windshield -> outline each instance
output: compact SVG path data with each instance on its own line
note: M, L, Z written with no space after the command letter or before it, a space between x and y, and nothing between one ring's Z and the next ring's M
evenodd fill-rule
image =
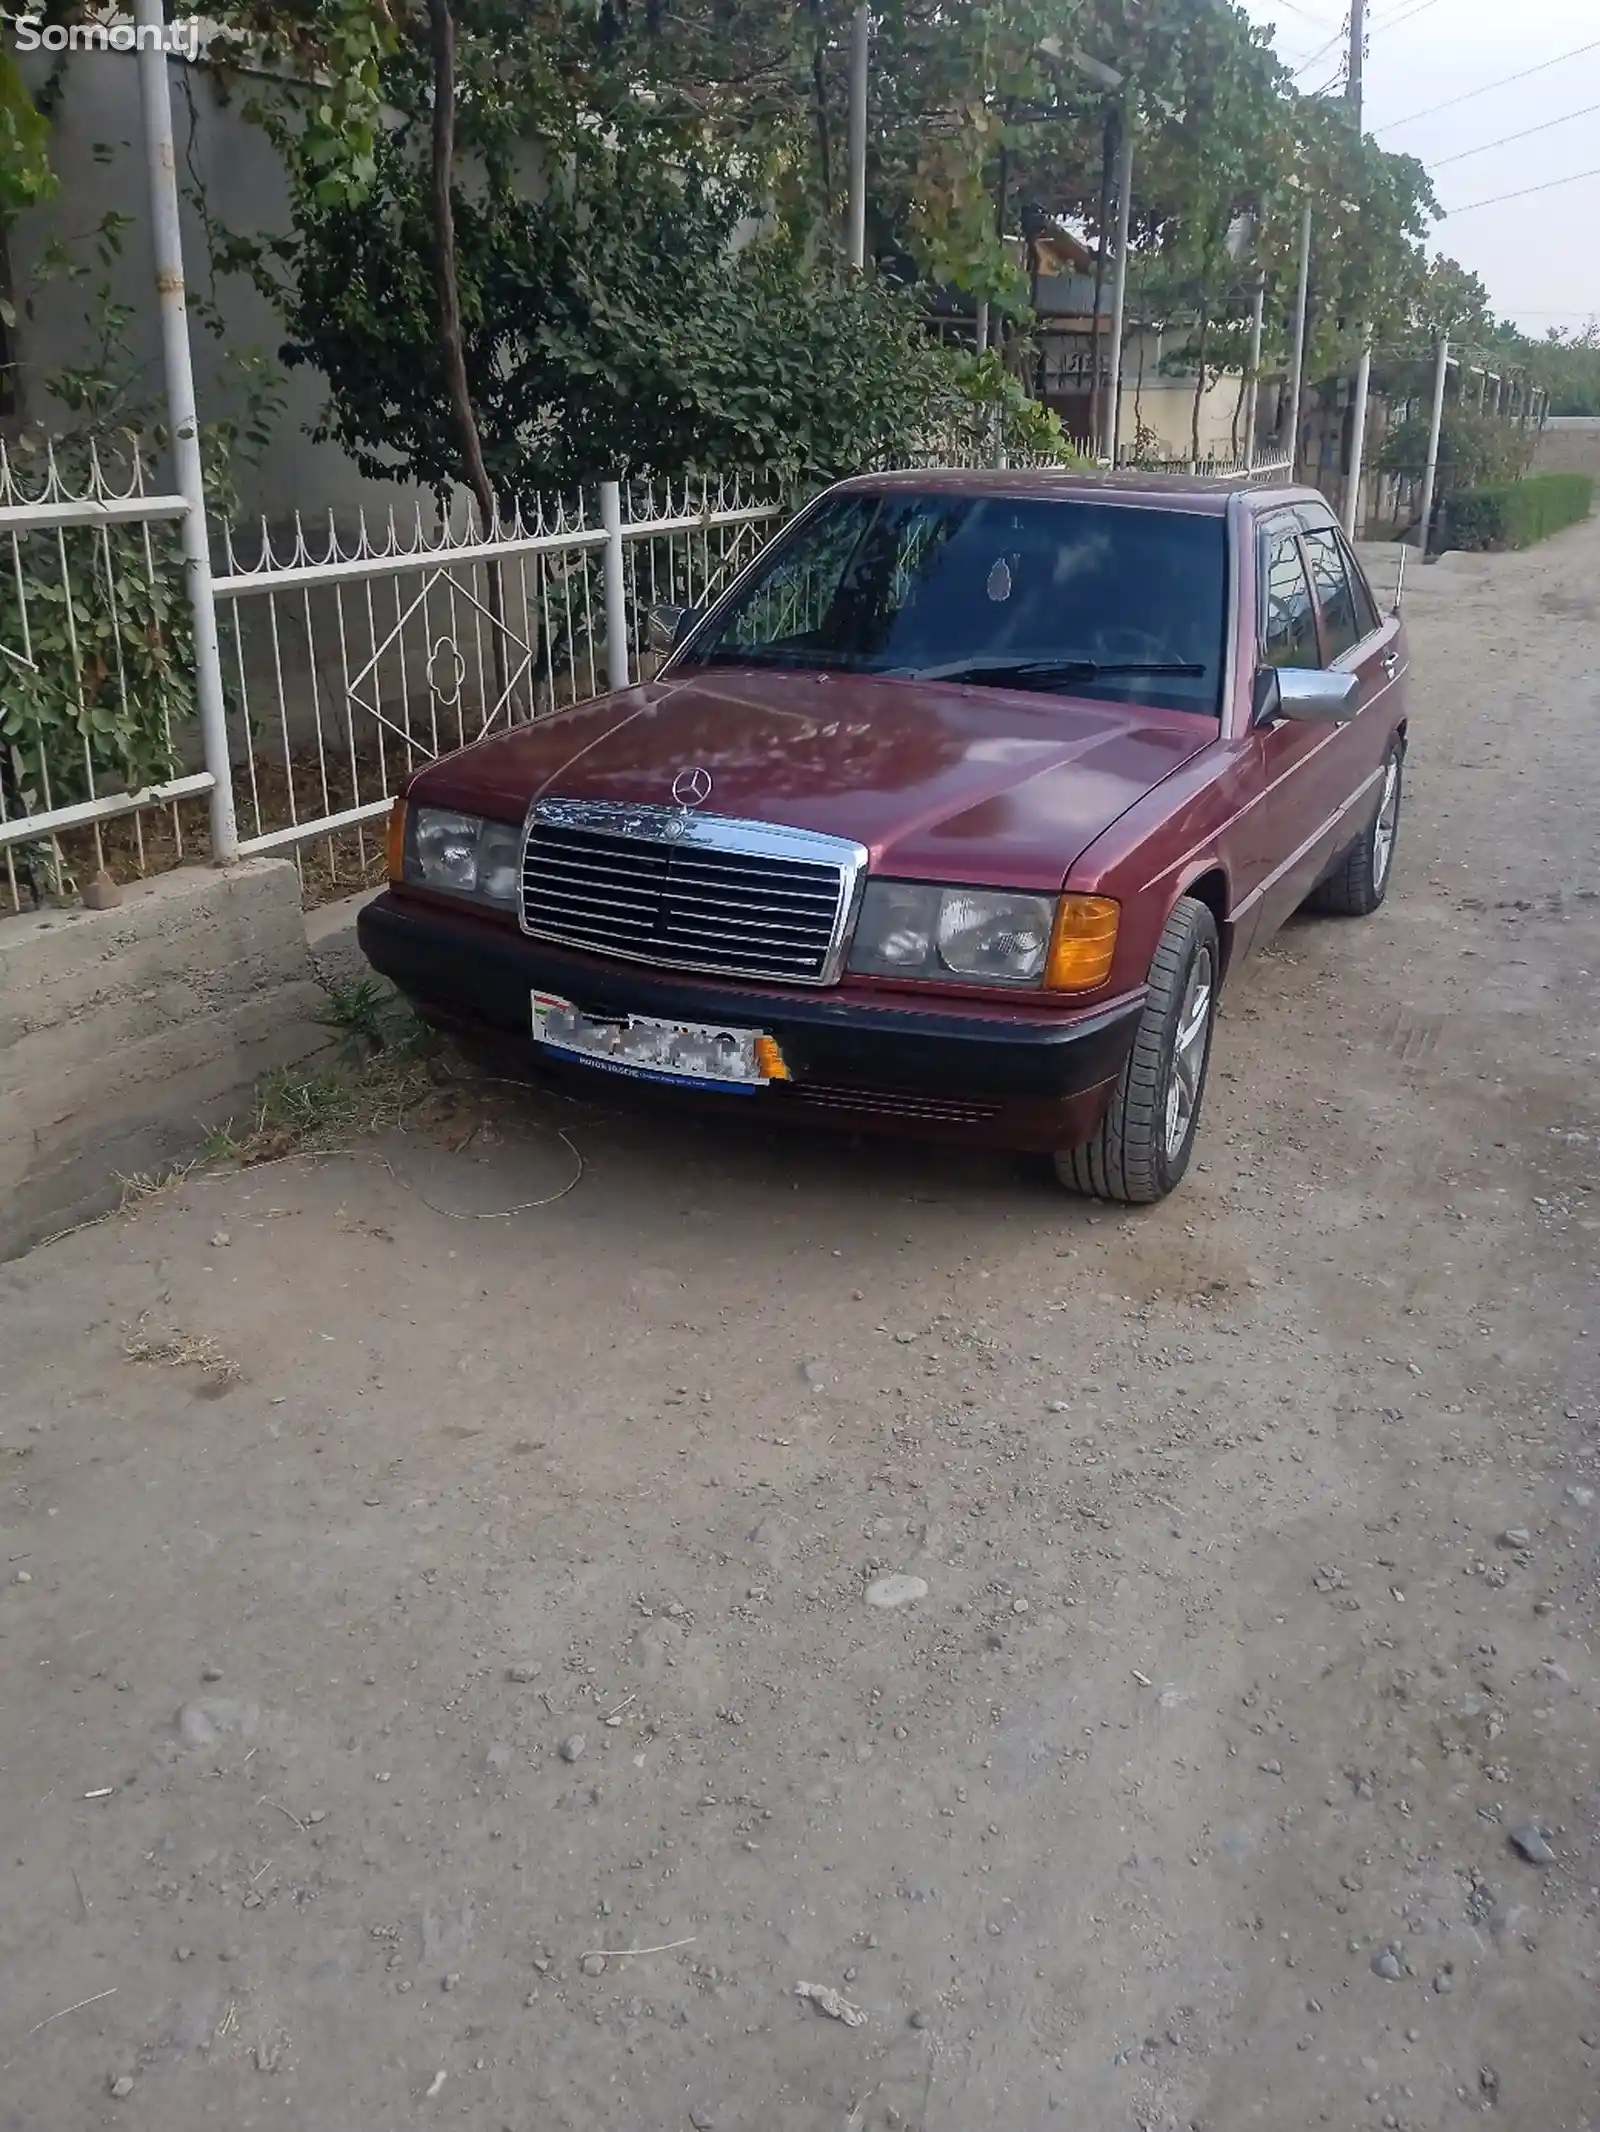
M1050 691L1219 715L1225 614L1225 530L1222 516L1070 499L1023 499L898 490L845 493L821 506L774 548L765 567L712 632L694 644L685 663L819 669Z

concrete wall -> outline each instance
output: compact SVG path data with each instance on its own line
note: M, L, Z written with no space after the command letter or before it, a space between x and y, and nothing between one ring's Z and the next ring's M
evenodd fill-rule
M1550 417L1540 437L1535 458L1535 472L1583 472L1600 478L1600 416Z
M0 923L0 1258L116 1204L122 1178L193 1154L209 1128L247 1110L255 1082L272 1068L301 1061L328 1040L312 1019L325 1002L308 956L297 873L287 861L255 861L227 872L187 867L125 890L115 911L30 914Z
M104 278L114 301L131 308L127 334L142 393L159 401L162 377L136 59L121 52L83 52L61 61L60 97L52 127L50 156L60 182L54 202L20 217L7 236L14 295L33 299L18 320L15 338L21 390L19 418L59 425L63 414L46 389L51 371L96 360L94 287ZM285 332L276 310L240 275L213 278L208 232L195 201L200 197L215 228L247 238L280 234L290 225L288 191L280 159L264 132L241 113L254 85L245 80L224 94L209 69L173 61L169 67L181 192L186 278L199 295L215 303L226 325L225 343L197 324L191 332L198 409L205 424L237 417L242 408L235 356L256 352L275 363ZM410 485L368 481L336 445L311 438L326 403L326 383L320 371L279 368L285 403L259 464L234 467L245 518L261 512L276 529L327 512L410 510L419 498ZM79 260L94 267L93 230L110 211L130 218L121 255L81 283L39 270L49 244L63 241ZM23 62L36 92L52 70L44 53Z

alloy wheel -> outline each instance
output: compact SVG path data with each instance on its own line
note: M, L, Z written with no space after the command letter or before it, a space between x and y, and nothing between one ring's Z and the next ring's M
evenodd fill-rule
M1195 1123L1205 1068L1214 995L1214 967L1209 948L1200 948L1191 965L1174 1039L1166 1098L1166 1151L1169 1161L1176 1159L1182 1152Z

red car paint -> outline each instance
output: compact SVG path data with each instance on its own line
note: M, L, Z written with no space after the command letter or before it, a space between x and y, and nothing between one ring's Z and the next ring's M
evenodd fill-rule
M1254 716L1266 533L1294 524L1332 530L1334 517L1316 491L1128 474L1106 477L994 472L868 476L847 489L956 489L984 496L1057 499L1222 515L1228 536L1228 607L1222 717L1020 690L851 674L747 667L690 668L491 737L416 773L407 799L519 824L539 796L668 804L673 777L688 764L712 773L712 812L850 837L868 848L871 874L921 881L1114 896L1123 908L1114 964L1102 988L1073 996L969 984L847 977L828 993L841 1009L936 1007L942 1016L1076 1024L1141 993L1155 947L1178 896L1197 888L1218 914L1228 963L1265 939L1297 907L1358 829L1404 715L1405 640L1399 618L1371 613L1376 625L1350 652L1331 660L1319 610L1320 662L1359 674L1361 710L1345 725L1259 724ZM469 939L488 930L523 944L515 917L470 910L408 884L391 884L387 902L448 917ZM699 985L754 1021L775 987L720 980ZM1091 1130L1109 1097L1110 1081L1071 1107L1072 1130ZM579 970L603 959L561 950L553 964ZM1019 1116L1031 1145L1050 1127ZM613 994L629 967L610 962ZM1002 1122L983 1137L1018 1139Z

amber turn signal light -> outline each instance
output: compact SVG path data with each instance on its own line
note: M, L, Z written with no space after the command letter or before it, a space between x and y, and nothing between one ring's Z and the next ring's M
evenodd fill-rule
M1121 907L1116 900L1105 897L1065 894L1059 900L1044 976L1045 990L1076 992L1092 990L1103 984L1110 975L1117 939Z
M401 881L403 876L406 824L406 802L402 799L395 799L388 822L386 845L387 878L391 883Z
M763 1078L768 1081L787 1081L793 1077L776 1040L766 1035L760 1035L755 1039L754 1052L756 1065Z

